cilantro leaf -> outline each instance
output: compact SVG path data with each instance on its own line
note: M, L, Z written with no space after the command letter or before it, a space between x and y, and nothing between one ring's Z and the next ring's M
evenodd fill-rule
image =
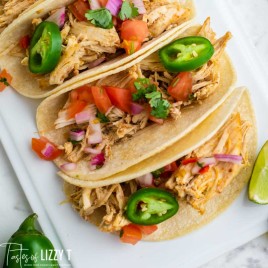
M124 1L121 7L121 9L118 15L121 20L124 20L133 18L139 15L138 8L135 7L133 3L129 3L128 1Z
M109 10L105 8L101 8L101 9L92 10L88 10L85 15L86 18L93 24L98 27L105 29L109 29L113 28L112 16Z
M96 116L100 121L102 123L107 123L111 121L105 116L106 115L97 110L97 116Z
M151 114L157 118L162 118L164 119L168 117L169 113L170 104L167 100L161 99L155 99L154 102L154 107L151 112Z
M144 99L146 94L150 93L154 91L156 91L156 86L150 82L150 80L146 78L138 78L134 83L134 85L137 90L137 92L132 94L132 97L134 101L141 100L139 99Z
M7 78L3 77L0 78L0 83L2 83L6 86L9 86L9 84L7 80Z
M162 173L164 172L164 168L159 168L161 169L158 169L152 172L153 177L155 178L159 178Z

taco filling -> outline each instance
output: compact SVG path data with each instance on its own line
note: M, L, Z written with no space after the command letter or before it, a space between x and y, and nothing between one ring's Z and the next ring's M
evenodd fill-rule
M38 0L2 0L0 3L0 31L1 33L4 29L6 27L23 12L36 2Z
M157 224L166 220L174 215L178 210L178 202L185 202L202 214L206 212L206 203L215 196L220 194L231 182L243 167L247 165L247 147L245 141L245 137L250 126L248 122L242 121L239 113L234 113L216 134L207 142L184 157L160 169L130 181L93 189L74 186L68 197L73 206L85 220L92 221L99 226L102 231L109 232L114 232L121 231L121 241L135 244L142 237L141 233L148 234L157 230ZM128 237L128 232L134 232L136 239L134 242ZM95 222L97 217L99 222Z
M189 19L191 9L186 7L178 1L170 1L166 0L158 1L92 1L76 0L71 5L50 12L43 18L36 18L32 20L33 31L28 35L21 38L20 42L24 56L21 63L29 68L30 72L36 75L40 88L47 89L53 85L58 85L82 72L93 68L103 63L111 60L125 53L129 55L134 53L140 49L143 43L148 41L160 35L164 32L179 25Z
M195 70L177 73L167 71L161 64L156 53L142 62L123 72L104 78L93 84L83 86L70 92L65 104L59 112L54 125L58 131L62 130L67 133L66 142L58 146L57 150L61 150L66 163L60 167L64 170L75 170L78 162L82 160L87 160L91 170L100 169L111 155L112 145L130 138L139 131L155 123L163 124L165 120L177 120L181 113L181 108L199 103L213 93L217 87L220 79L218 66L220 57L230 37L230 32L219 39L215 39L215 35L209 26L209 20L207 20L196 37L197 41L202 34L213 44L214 54L205 64Z

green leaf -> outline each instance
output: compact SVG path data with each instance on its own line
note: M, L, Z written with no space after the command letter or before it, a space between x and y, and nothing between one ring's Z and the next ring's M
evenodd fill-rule
M121 7L121 9L118 15L121 20L124 20L133 18L139 15L138 8L135 7L133 3L129 3L128 1L124 1Z
M92 10L88 10L85 15L86 18L93 24L98 27L105 29L109 29L113 28L112 16L109 10L105 8L101 8L101 9Z
M151 83L149 79L145 78L138 78L134 83L134 85L137 90L137 92L132 94L132 97L134 101L141 100L139 99L144 99L146 94L156 91L156 89L157 89L155 85Z
M9 86L9 84L7 80L7 78L3 77L1 78L0 79L0 83L2 83L7 86Z
M160 169L153 171L152 174L154 178L159 178L162 173L164 172L164 168L160 168Z
M151 114L157 118L162 118L164 119L168 117L169 113L170 104L167 100L159 99L155 99L154 102L154 106L151 112Z
M107 123L111 121L107 118L109 117L104 116L106 115L98 111L97 112L97 116L96 116L100 121L102 123Z

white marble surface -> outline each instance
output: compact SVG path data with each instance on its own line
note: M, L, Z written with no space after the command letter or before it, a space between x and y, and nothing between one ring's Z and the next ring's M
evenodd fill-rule
M1 144L0 142L0 226L0 244L7 241L11 235L18 227L21 222L31 213L31 209L23 192L18 182ZM217 0L220 1L229 1L232 5L242 26L252 40L265 65L268 68L268 0ZM205 265L200 268L258 268L268 268L268 235L264 233L264 235L251 241L245 245L244 245L221 256ZM4 250L0 247L0 264L1 268L4 256Z

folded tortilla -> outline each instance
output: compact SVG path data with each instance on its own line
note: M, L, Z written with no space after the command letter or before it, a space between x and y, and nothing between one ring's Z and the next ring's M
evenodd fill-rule
M72 171L64 171L66 175L80 180L89 181L98 181L123 171L140 162L162 151L169 146L173 144L186 135L221 105L227 98L232 91L232 86L236 79L236 75L229 58L225 53L221 53L215 64L217 71L215 75L216 80L210 81L202 80L200 84L209 83L205 88L205 92L210 91L213 87L213 93L207 97L186 107L182 107L180 116L176 119L166 119L163 125L155 124L150 125L138 131L130 138L122 142L118 142L111 146L111 155L105 162L104 166L94 171L90 170L89 161L85 159L77 161L77 168ZM54 124L58 117L58 114L68 99L68 94L70 90L94 81L99 76L75 84L75 85L49 97L42 102L38 108L36 117L39 134L46 137L57 145L61 145L67 142L68 133L73 126L67 126L62 128L56 129ZM178 37L184 36L193 35L207 28L208 22L201 26L195 26L189 28ZM93 83L100 83L99 81L104 81L107 86L106 80L118 82L116 78L123 76L127 69L126 66L116 69L122 72L109 76ZM134 63L148 65L151 59L155 60L155 54L151 54L142 61L138 60ZM67 163L65 157L60 157L55 160L56 165L60 167L62 164ZM228 34L217 40L217 46L224 43L229 36ZM212 63L208 68L214 68ZM113 86L119 86L114 84L107 84ZM198 71L203 72L202 68Z
M96 187L100 187L98 191L100 195L105 193L105 189L118 186L118 182L130 181L139 176L152 171L184 156L188 155L209 143L233 117L238 117L244 129L242 137L243 141L243 154L244 162L241 166L234 168L233 176L226 183L221 191L214 191L212 198L208 195L202 214L183 198L178 198L180 208L178 213L171 218L159 224L157 232L145 237L145 240L151 241L155 241L171 239L183 235L201 227L211 221L226 209L236 198L249 180L256 156L257 142L257 134L255 117L248 91L243 88L240 88L235 90L223 104L212 114L196 128L193 131L170 147L121 173L106 180L98 183L86 185L85 183L79 184L77 180L68 177L62 173L59 175L65 180L64 189L68 199L83 218L98 226L104 231L119 231L121 227L127 224L124 218L124 212L116 213L111 224L107 227L108 218L104 220L107 213L106 209L108 204L107 195L103 203L99 203L99 207L91 210L96 204L94 200L90 198ZM228 174L230 166L226 165L228 169L223 171ZM74 185L79 185L83 187L89 186L91 188L82 188ZM85 196L89 196L89 204ZM215 181L216 185L218 185L218 181ZM175 190L169 187L169 190ZM128 195L123 197L127 199Z
M183 9L187 10L187 18L178 21L178 25L170 29L168 29L158 36L143 44L141 49L131 55L122 55L101 64L96 67L83 71L71 78L69 77L62 83L48 85L41 75L41 78L29 72L27 65L26 67L20 63L26 59L24 53L19 46L19 41L21 37L28 35L31 30L33 18L34 19L42 18L51 11L70 4L75 1L71 0L56 1L52 0L46 0L37 5L35 5L21 16L4 31L1 36L0 51L0 68L6 68L13 78L11 86L21 94L31 98L43 98L55 93L66 88L70 89L75 84L82 80L90 79L96 77L101 78L111 74L120 66L125 66L129 67L133 65L135 59L140 58L140 61L146 53L154 49L158 49L164 45L169 43L174 36L192 22L190 20L195 16L195 11L193 1L184 1L178 0L174 1L182 6Z
M20 15L29 11L29 9L33 8L38 5L45 1L46 0L2 0L0 3L0 33L8 26L12 23L12 24L17 23L16 20Z

